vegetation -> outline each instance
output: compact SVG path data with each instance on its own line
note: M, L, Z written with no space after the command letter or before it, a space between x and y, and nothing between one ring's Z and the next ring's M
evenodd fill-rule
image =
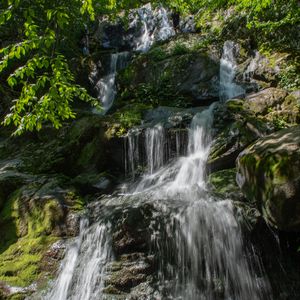
M20 134L25 131L40 130L44 123L51 122L55 128L61 127L63 121L75 117L75 113L72 104L75 98L88 102L94 105L99 105L97 101L89 95L86 89L75 82L75 75L71 65L71 58L79 55L76 45L84 31L84 26L95 19L96 14L110 13L110 17L115 17L119 11L141 5L140 1L88 0L76 0L67 4L61 0L50 1L42 0L3 0L0 7L0 37L3 41L0 52L1 94L8 93L12 101L7 107L3 124L16 126L15 134ZM207 0L172 1L166 0L162 2L173 9L185 13L196 13L200 24L203 18L207 19L210 13L232 7L239 12L239 15L245 16L247 27L275 42L285 46L292 46L293 43L285 43L286 38L290 38L294 43L298 43L294 36L287 37L285 29L299 24L300 10L297 0L288 1L278 0L257 0L253 1L221 0L217 1ZM174 50L174 54L180 54L187 50L179 44ZM286 74L282 79L283 84L292 84L287 81L291 74ZM296 72L291 66L289 73ZM153 5L162 1L152 1ZM159 58L163 54L155 53Z

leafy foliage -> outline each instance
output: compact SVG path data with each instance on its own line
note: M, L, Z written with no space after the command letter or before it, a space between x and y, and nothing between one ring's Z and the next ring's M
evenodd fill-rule
M84 18L88 16L93 20L94 14L91 0L73 1L71 5L67 5L62 1L10 0L3 2L0 14L0 29L5 27L9 29L18 28L18 32L13 35L10 34L5 46L0 51L0 71L5 77L10 88L17 92L17 96L3 122L6 126L12 124L16 126L15 134L20 134L27 130L41 129L43 123L50 121L56 129L61 127L64 120L74 118L75 114L71 107L71 102L76 98L97 105L96 100L89 96L86 90L75 83L73 74L70 69L67 59L64 53L64 45L72 38L69 33L73 26L82 26ZM77 17L78 21L74 22Z

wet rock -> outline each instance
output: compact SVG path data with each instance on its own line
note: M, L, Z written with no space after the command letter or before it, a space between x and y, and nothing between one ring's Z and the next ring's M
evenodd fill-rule
M125 253L129 253L139 251L146 251L149 246L150 236L149 225L151 220L149 217L152 213L151 208L146 205L139 208L130 207L124 210L114 226L115 228L113 236L113 244L115 252L119 254Z
M285 129L261 139L240 154L237 161L237 180L239 185L248 201L254 203L258 206L267 222L273 226L282 230L300 230L300 204L299 200L300 188L300 179L299 175L300 163L300 127L296 126L289 129Z
M111 176L110 176L106 173L99 173L101 174L93 173L83 173L79 175L72 181L77 187L78 187L83 194L102 193L109 193L112 189L113 185Z
M53 275L58 269L60 261L62 260L65 254L66 248L66 243L62 240L58 240L60 241L55 242L43 256L41 266L41 272L46 272L46 274L48 274Z
M150 264L153 263L151 259L147 258L144 253L135 253L128 255L122 255L119 260L113 263L107 269L112 271L105 284L118 290L122 292L130 292L130 290L138 285L143 282L147 281L148 276L151 275L153 266Z

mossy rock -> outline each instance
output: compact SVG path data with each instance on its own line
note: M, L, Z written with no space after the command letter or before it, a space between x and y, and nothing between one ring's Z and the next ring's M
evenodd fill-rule
M236 182L236 170L237 169L233 168L232 169L220 170L222 171L215 172L209 175L208 182L209 185L212 191L213 192L219 196L223 198L228 198L233 200L237 200L239 201L243 199L243 195L239 187Z
M57 177L57 178L48 179L44 177L36 181L26 185L16 191L6 200L3 208L0 213L0 231L2 240L0 250L0 280L10 285L25 287L42 277L45 272L42 268L41 262L43 257L51 245L56 241L63 236L75 236L78 232L78 226L70 216L84 208L84 200L78 194L75 189L70 188L66 188L62 185L64 178Z
M267 114L268 110L277 106L278 105L282 104L282 103L287 95L287 92L281 89L273 88L269 88L264 90L263 90L255 94L252 94L246 97L244 107L252 111L256 114L264 115Z
M262 213L266 221L273 226L282 230L293 231L293 230L300 231L300 204L299 200L300 190L300 177L299 173L300 165L300 125L289 129L285 129L273 134L259 140L240 154L237 161L238 183L246 198L251 202L255 203Z
M127 134L128 131L133 127L141 124L143 119L144 113L153 107L151 104L137 102L133 101L129 101L129 103L124 106L111 115L107 116L105 120L106 131L105 135L108 140L114 137L121 137Z
M215 135L208 161L208 167L212 173L213 172L224 169L233 168L235 167L235 161L239 154L249 145L259 138L268 134L271 129L265 121L259 118L258 118L250 111L243 107L245 101L237 99L233 99L223 104L218 105L215 111L214 121Z
M187 107L197 103L197 105L207 105L207 101L212 101L218 98L219 93L218 88L219 64L216 56L210 54L207 46L200 35L183 35L175 38L161 45L155 46L146 54L138 56L129 66L119 73L117 80L118 84L119 95L116 103L116 107L134 99L134 101L156 105Z
M51 244L55 242L58 239L53 237L48 236L44 236L35 238L31 238L28 236L20 239L15 243L9 246L5 251L0 254L0 280L5 282L11 285L23 287L27 286L38 279L40 275L40 263L44 253L45 253Z

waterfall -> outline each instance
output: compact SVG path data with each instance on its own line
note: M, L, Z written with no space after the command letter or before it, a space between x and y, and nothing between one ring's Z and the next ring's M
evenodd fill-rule
M100 299L102 290L104 286L105 265L112 259L111 244L110 225L100 222L88 227L88 222L85 218L81 222L80 230L80 234L70 246L62 262L58 278L54 282L49 293L42 299L49 300L65 300L69 299L76 300L93 300Z
M130 174L134 178L137 172L137 169L140 163L140 149L139 145L140 137L140 132L136 130L131 130L125 139L125 170L126 174Z
M255 299L268 299L268 281L264 278L262 273L257 274L253 268L260 269L259 260L248 261L246 249L243 244L241 229L235 217L232 201L228 200L219 200L209 195L206 186L206 176L205 167L211 143L210 130L213 118L214 104L209 109L195 115L191 124L189 134L188 155L177 160L153 173L147 173L135 187L132 193L150 196L153 201L157 201L157 206L163 211L170 211L169 217L165 216L164 232L153 233L152 240L159 257L159 277L158 290L169 285L168 291L161 292L178 299L196 300L201 299L238 299L242 300ZM149 139L148 144L152 145L153 135L145 135ZM153 165L155 159L151 156L152 160L148 160L148 164ZM179 208L175 210L173 202L178 204Z
M97 66L94 66L94 70L90 74L89 78L95 89L97 94L97 97L100 101L102 105L104 113L105 113L110 109L113 104L114 100L116 96L116 76L118 71L126 67L129 59L129 52L120 52L118 53L114 53L110 55L110 65L107 74L103 77L99 79L99 76Z
M153 286L158 299L213 300L220 299L259 300L272 299L268 281L263 272L263 268L251 249L247 249L243 242L241 227L235 215L233 202L229 199L219 199L212 195L207 188L205 167L211 144L210 130L212 126L214 105L194 116L189 131L187 155L172 160L166 163L165 156L166 133L160 124L143 130L137 130L128 140L128 148L132 161L127 163L130 169L136 168L140 155L140 134L144 131L147 172L131 187L130 191L120 197L111 195L108 200L111 205L105 209L110 212L111 221L115 221L113 210L128 211L129 207L121 207L123 202L135 207L151 202L155 207L155 215L149 229L151 233L151 251L155 256L157 261L155 270L156 280ZM57 279L44 299L51 300L91 300L105 298L102 292L108 263L114 261L111 239L114 233L111 224L103 221L107 217L100 208L106 205L100 201L98 205L100 211L94 210L100 220L89 226L87 221L83 219L79 236L70 246L65 256ZM160 222L156 223L156 217L161 214Z
M225 41L223 49L223 54L220 63L220 99L223 101L236 97L245 95L245 90L234 82L235 78L237 65L235 57L235 53L236 53L239 46L232 41Z

